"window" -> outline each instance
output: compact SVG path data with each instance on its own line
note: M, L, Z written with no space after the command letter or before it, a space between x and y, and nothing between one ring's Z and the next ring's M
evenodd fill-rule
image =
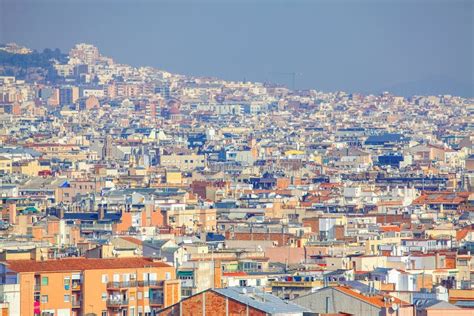
M239 286L243 287L247 286L247 280L239 280Z
M48 301L48 295L42 295L41 298L41 302L43 303L47 303Z
M70 302L70 295L64 295L64 302Z
M107 311L102 311L101 315L103 316L107 316Z
M101 297L102 299L102 301L106 301L107 299L107 293L105 292L103 292Z
M130 275L128 274L123 274L122 277L123 282L129 282L130 280Z
M141 300L143 297L143 293L141 292L137 292L137 296L138 300Z
M170 272L166 272L165 275L165 280L170 280L171 278L171 273Z
M261 281L262 280L258 279L256 281L256 286L261 286Z
M107 274L103 274L102 277L102 283L104 284L108 283L108 275Z
M49 278L44 276L41 278L41 286L47 286L49 281Z
M192 290L190 289L183 289L181 290L181 294L183 297L187 297L192 295Z

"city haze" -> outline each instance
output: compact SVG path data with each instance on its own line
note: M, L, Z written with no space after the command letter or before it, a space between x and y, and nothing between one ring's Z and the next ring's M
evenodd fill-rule
M59 1L1 0L0 43L14 42L40 50L47 47L60 49L66 52L77 42L95 43L105 55L111 56L119 62L140 66L153 66L173 72L201 76L212 76L230 80L270 81L292 86L291 76L283 73L297 72L295 88L329 91L343 90L350 92L377 93L387 90L400 95L425 94L450 94L473 97L473 36L472 1L296 1L289 2L271 1L139 1L135 3L116 1Z

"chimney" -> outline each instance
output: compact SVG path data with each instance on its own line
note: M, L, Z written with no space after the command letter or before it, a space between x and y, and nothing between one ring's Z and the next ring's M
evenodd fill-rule
M100 220L104 219L105 215L105 210L103 206L101 205L99 206L98 215L98 219Z
M17 214L16 205L15 203L10 203L8 207L9 213L9 221L11 225L15 225L16 223L16 218Z
M63 219L64 217L64 208L60 207L59 210L58 215L59 219Z

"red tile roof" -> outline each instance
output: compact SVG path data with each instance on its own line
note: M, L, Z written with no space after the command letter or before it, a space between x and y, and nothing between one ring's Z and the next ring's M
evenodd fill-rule
M230 277L238 277L245 276L249 275L247 273L242 271L243 272L225 272L224 271L223 276Z
M122 239L129 242L137 245L140 246L142 245L142 241L136 238L127 236L122 236L124 237L119 237Z
M134 268L157 267L171 267L168 264L147 258L124 258L102 259L76 258L67 258L63 259L58 259L42 261L26 260L9 260L4 262L12 271L19 272L42 272L77 271L101 269L113 269Z
M380 308L387 307L389 307L392 303L392 302L388 303L384 301L384 297L383 295L366 296L359 293L355 291L348 287L342 286L336 286L335 289L340 291L353 297L368 303L372 305L374 305ZM385 295L385 297L387 297L393 299L393 304L394 303L400 306L409 306L410 304L395 297L389 295Z
M398 226L394 225L388 225L386 226L381 226L380 229L381 232L400 232L401 230L402 229Z
M463 228L465 229L457 230L456 233L456 240L458 241L462 240L467 236L470 231L470 228Z

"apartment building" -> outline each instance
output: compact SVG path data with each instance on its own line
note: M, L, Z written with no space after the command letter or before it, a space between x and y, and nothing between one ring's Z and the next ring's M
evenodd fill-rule
M7 174L12 173L12 159L9 158L4 156L0 156L0 174Z
M28 260L8 260L0 264L0 292L9 293L3 297L9 303L10 315L34 316L38 315L59 316L76 316L85 315L118 316L130 315L139 316L150 316L158 310L176 303L180 300L180 283L175 277L175 271L173 267L163 262L145 258L125 258L103 259L69 258L40 261Z
M204 155L200 155L192 153L193 154L184 154L182 155L178 154L160 155L160 165L164 167L175 167L180 170L187 171L193 170L199 168L204 168L206 160Z

